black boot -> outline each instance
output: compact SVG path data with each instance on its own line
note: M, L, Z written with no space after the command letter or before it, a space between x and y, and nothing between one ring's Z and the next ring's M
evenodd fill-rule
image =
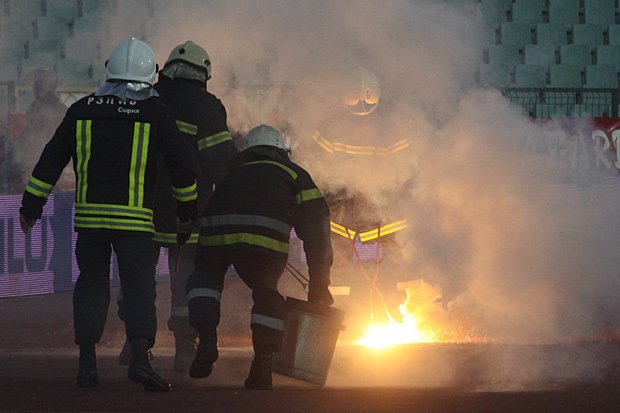
M99 386L99 382L96 367L96 355L95 344L80 344L79 367L77 375L77 386L83 388Z
M147 391L152 392L165 392L171 390L171 385L156 373L152 368L150 364L151 355L149 342L145 339L135 339L131 341L132 359L128 371L128 377L131 381L142 384Z
M217 347L217 332L213 332L209 334L205 333L198 334L200 338L195 357L190 367L189 374L191 378L204 378L209 376L212 372L213 366L219 355Z
M245 389L266 390L272 390L272 363L273 353L257 353L252 362L250 371L245 383Z
M131 345L127 339L126 339L124 343L123 347L120 353L119 352L118 360L119 364L124 366L128 366L131 364L132 354L131 349Z

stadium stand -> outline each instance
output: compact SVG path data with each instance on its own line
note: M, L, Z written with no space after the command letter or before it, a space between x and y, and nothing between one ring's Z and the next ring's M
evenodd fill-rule
M549 23L560 24L567 26L581 23L583 14L582 14L580 6L580 0L549 0L549 4L548 17Z

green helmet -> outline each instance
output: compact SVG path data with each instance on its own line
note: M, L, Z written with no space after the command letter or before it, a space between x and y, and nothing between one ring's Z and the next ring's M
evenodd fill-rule
M175 47L171 52L165 64L165 65L177 61L183 61L189 63L194 66L205 70L207 74L207 80L211 78L211 62L208 53L203 48L192 41L189 40Z

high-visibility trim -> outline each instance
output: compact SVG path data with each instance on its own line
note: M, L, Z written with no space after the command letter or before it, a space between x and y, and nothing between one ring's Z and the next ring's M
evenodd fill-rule
M174 317L188 317L189 315L189 310L187 306L172 306L170 315Z
M102 229L124 230L135 231L140 231L154 233L154 228L153 223L149 221L145 221L107 217L86 217L75 215L75 228Z
M288 243L276 240L265 236L247 233L232 233L234 234L213 235L207 236L201 235L199 239L199 244L206 246L226 246L236 244L246 244L258 246L282 253L288 253L289 247Z
M195 298L212 298L218 301L221 301L221 292L213 289L205 288L193 288L186 294L186 300L189 304L189 301Z
M144 197L144 179L146 168L148 149L150 134L150 123L135 122L133 140L130 171L129 182L129 206L139 207L143 205Z
M263 164L269 164L274 165L279 167L285 171L295 180L296 180L298 176L296 172L294 170L283 164L278 162L267 160L263 160L259 161L254 161L243 164L242 166L248 165Z
M332 142L323 137L318 131L312 136L318 144L326 151L330 153L340 152L355 155L370 156L375 155L384 156L401 151L410 146L409 139L402 139L386 147L370 146L364 146L352 145L339 142Z
M356 234L356 232L349 229L332 221L330 221L330 227L331 231L346 238L351 239L355 238Z
M153 210L146 208L117 205L110 204L76 203L76 214L87 215L96 215L119 216L131 217L149 220L153 218Z
M232 141L232 137L228 131L223 131L216 134L199 139L197 143L198 149L200 151L213 147L226 141Z
M172 194L175 199L179 201L184 202L196 200L198 196L196 183L194 182L193 184L187 187L180 188L174 187L176 186L171 186Z
M26 187L26 191L38 197L44 198L48 198L49 194L52 192L53 186L34 177L30 177L30 178Z
M328 288L330 292L333 296L349 296L350 294L351 287L349 286L329 286Z
M91 155L91 137L92 120L77 120L76 125L76 202L82 203L86 202L86 198L88 186L88 167Z
M300 193L296 195L296 200L297 204L302 204L300 203L311 201L311 200L323 198L322 194L318 188L311 188L313 189L304 190L300 192Z
M280 331L284 331L284 320L264 315L252 313L251 317L250 324L257 324L265 326L272 329Z
M400 220L380 227L367 232L359 233L360 241L365 242L378 238L380 233L380 236L386 236L401 230L408 226L408 220Z
M198 127L197 125L182 121L176 119L176 123L178 128L180 132L195 136L198 132Z
M169 244L177 244L177 233L169 233L155 232L153 239L154 242L157 242ZM198 244L199 235L198 233L192 233L187 243L190 244Z
M292 226L286 223L276 219L259 215L252 215L230 214L228 215L218 215L201 218L200 223L201 227L211 227L231 225L242 225L266 227L277 231L287 235L291 233Z

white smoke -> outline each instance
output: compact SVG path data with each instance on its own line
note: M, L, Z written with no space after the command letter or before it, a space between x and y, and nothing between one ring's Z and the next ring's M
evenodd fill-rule
M396 208L411 224L398 238L413 279L422 279L442 288L446 311L466 312L477 330L484 331L491 341L515 343L554 343L594 337L604 330L620 328L620 281L619 226L614 209L618 204L617 187L602 188L582 170L578 179L566 184L567 168L549 168L549 157L535 160L525 152L531 142L567 141L568 133L556 125L535 126L496 91L476 88L474 79L482 54L482 19L475 3L426 0L376 2L368 0L329 1L325 0L289 1L279 0L187 1L155 2L155 12L143 26L132 24L147 12L135 5L141 2L119 2L120 12L102 18L110 24L105 48L129 36L144 37L155 49L161 66L173 46L190 39L204 46L211 56L214 75L208 86L227 106L230 128L241 133L262 122L287 127L292 139L307 144L317 126L339 106L339 84L346 81L351 64L370 67L380 78L383 99L398 108L388 135L410 138L416 157L399 164L364 166L357 175L349 173L353 164L345 164L343 170L312 168L322 156L321 149L305 154L307 159L297 158L321 185L348 184L375 200L379 192L412 179L413 184ZM502 382L523 359L506 355L491 381ZM536 357L536 366L515 380L550 374L543 357ZM590 377L589 357L583 356L569 377Z

